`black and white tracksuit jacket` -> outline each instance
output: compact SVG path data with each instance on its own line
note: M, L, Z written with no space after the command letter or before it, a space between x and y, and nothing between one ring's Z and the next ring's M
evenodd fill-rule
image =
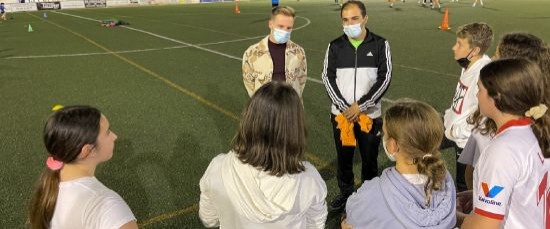
M351 44L345 34L329 43L326 53L322 78L327 91L332 103L332 114L337 115L349 108L355 101L359 105L361 112L365 112L372 119L377 118L381 116L381 98L385 93L391 81L392 67L391 54L389 44L385 39L371 32L367 28L367 36L357 49Z

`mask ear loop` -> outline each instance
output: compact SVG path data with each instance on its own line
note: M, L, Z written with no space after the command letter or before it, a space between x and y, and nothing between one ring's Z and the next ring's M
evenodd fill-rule
M471 56L470 58L470 54L475 50L475 46L473 49L472 47L472 50L467 54L466 59L470 60Z

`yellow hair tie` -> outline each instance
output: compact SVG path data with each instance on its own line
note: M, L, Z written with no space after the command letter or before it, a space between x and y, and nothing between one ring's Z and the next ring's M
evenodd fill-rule
M62 105L56 104L58 105L54 105L52 108L52 111L56 112L57 111L65 107Z

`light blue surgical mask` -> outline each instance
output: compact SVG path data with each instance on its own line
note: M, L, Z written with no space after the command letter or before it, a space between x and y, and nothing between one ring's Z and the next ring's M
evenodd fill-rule
M395 154L396 154L398 153L393 153L393 154L388 151L386 144L387 144L385 139L382 139L383 148L385 152L386 155L390 161L394 162L396 161Z
M357 23L359 24L347 25L349 26L344 25L343 28L344 33L349 37L354 39L359 37L360 36L362 32L362 28L361 23Z
M275 43L280 44L286 43L290 38L291 33L292 32L274 28L276 29L273 29L273 37L275 41Z

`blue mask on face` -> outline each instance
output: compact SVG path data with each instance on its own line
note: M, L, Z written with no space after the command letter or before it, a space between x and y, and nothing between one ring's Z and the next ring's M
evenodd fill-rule
M357 24L345 26L344 24L343 29L344 33L349 37L354 39L359 37L361 35L362 31L361 23L359 23Z
M275 41L275 43L280 44L286 43L290 38L291 32L279 29L274 29L273 32L273 37Z

